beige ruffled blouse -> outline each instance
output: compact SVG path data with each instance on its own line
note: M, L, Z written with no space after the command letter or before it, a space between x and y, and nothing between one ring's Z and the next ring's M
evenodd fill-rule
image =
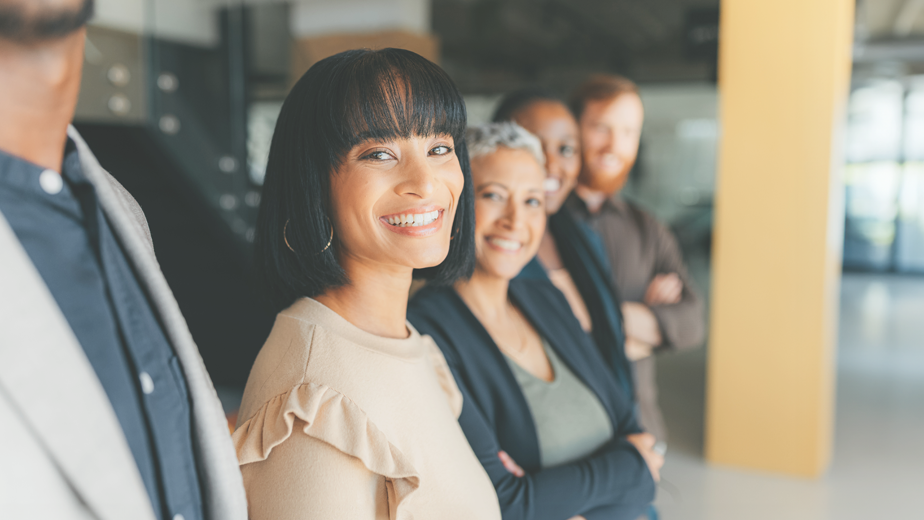
M457 420L463 400L441 353L429 336L422 336L408 323L408 339L389 339L366 333L315 300L303 298L278 315L273 329L256 361L247 383L234 440L247 493L249 513L251 520L325 519L360 520L384 519L499 520L501 516L493 485L468 444Z

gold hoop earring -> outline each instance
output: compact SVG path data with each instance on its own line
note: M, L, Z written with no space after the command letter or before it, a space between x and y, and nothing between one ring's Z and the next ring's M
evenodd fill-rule
M453 235L450 238L451 241L457 236L460 230L460 228L456 228L454 231Z
M316 256L321 254L324 252L331 246L334 234L334 230L332 224L329 219L329 217L326 217L330 228L330 235L329 240L325 247L319 252L314 255Z
M289 243L287 239L286 232L287 226L289 222L288 218L286 222L284 225L283 233L284 241L287 247L294 253L295 253L294 249L292 247Z
M325 247L319 252L315 254L315 256L319 255L327 250L331 246L333 238L334 232L332 224L328 217L327 219L331 230L329 240ZM288 242L286 234L287 226L289 221L288 218L284 226L283 233L284 241L286 245L291 251L297 255L297 253Z

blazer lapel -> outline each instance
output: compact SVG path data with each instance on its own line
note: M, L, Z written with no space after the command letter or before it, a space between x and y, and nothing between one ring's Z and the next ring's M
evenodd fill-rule
M576 220L567 208L549 219L549 226L560 247L562 258L589 310L593 324L592 336L597 350L608 364L616 377L617 382L630 399L634 399L633 369L624 352L625 335L623 330L618 291L612 281L609 268L599 239L587 225Z
M0 315L6 318L0 330L0 386L56 463L71 486L93 513L103 520L139 519L153 520L154 515L138 470L111 405L93 369L41 277L6 221L0 214L0 303Z
M483 325L452 287L438 289L445 291L461 322L453 324L461 328L451 330L448 339L455 344L463 364L467 366L470 374L485 374L490 381L490 385L485 385L480 381L473 381L471 390L479 395L483 408L492 410L491 422L497 433L500 444L522 467L529 471L541 469L541 457L536 427L525 397L504 355Z
M102 168L77 131L71 125L67 133L77 146L83 173L95 187L97 198L150 300L155 312L159 316L184 372L190 397L199 472L207 518L225 520L245 520L247 508L242 478L225 417L216 393L185 321L157 262L147 229L142 224L144 215L134 201L128 202L130 195Z
M603 358L598 359L601 363L595 365L588 361L598 353L590 336L581 329L576 319L572 319L572 327L561 326L549 327L550 323L564 324L565 320L554 315L572 312L566 300L561 296L562 309L549 308L547 299L542 298L537 302L536 295L530 295L531 289L528 283L513 282L510 287L510 294L518 306L540 335L546 338L549 343L562 360L571 370L598 398L609 416L615 431L619 428L612 392L618 391L613 380L613 385L606 385L607 378L611 378L606 372Z

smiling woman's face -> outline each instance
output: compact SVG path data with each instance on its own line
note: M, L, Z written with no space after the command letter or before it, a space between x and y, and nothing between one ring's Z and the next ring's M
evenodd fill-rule
M546 182L546 209L549 214L557 213L574 187L581 168L579 129L575 118L563 103L547 100L540 100L532 103L515 113L512 119L540 139L546 159L546 168L550 182Z
M448 134L380 142L366 142L352 148L331 177L331 216L339 259L344 267L352 261L418 269L439 265L448 254L455 213L464 184L464 176L454 149L454 140Z
M472 159L472 173L475 190L475 244L477 265L476 269L484 274L510 280L536 255L546 224L544 183L546 173L530 152L522 149L511 149L500 147L496 152Z

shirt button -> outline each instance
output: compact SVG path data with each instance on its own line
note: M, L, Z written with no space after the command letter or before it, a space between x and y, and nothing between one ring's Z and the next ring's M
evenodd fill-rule
M45 169L39 176L39 182L43 190L50 195L54 195L60 192L63 187L63 179L59 173L49 169Z
M154 390L154 383L152 377L146 372L141 372L139 375L140 385L141 383L141 388L144 394L151 394Z
M174 515L172 520L185 520L185 517L181 514L178 514Z

